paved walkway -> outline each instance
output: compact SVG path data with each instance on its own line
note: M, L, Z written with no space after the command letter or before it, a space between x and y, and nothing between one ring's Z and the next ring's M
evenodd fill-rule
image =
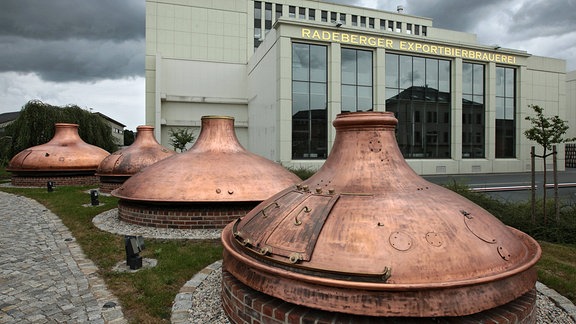
M0 192L0 323L78 323L82 322L99 323L126 323L117 299L107 289L102 279L98 276L96 266L83 253L71 234L57 216L35 201L24 197Z

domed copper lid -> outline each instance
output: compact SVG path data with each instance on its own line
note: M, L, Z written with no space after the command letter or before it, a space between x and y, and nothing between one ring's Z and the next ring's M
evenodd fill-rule
M336 137L332 151L322 168L311 178L278 193L260 204L243 218L225 228L222 234L224 249L224 268L245 284L257 290L292 303L330 311L377 316L462 316L498 306L517 298L533 288L536 280L534 265L540 257L541 251L536 241L520 231L506 226L479 206L449 190L426 181L411 169L399 152L394 132L397 122L392 113L381 112L339 114L335 121Z
M142 125L137 127L137 135L133 144L123 149L113 153L102 161L96 171L96 175L101 176L130 176L157 162L175 154L175 151L169 150L158 143L153 134L154 128L153 126Z
M103 159L107 157L110 153L99 147L88 144L81 139L78 133L78 124L56 123L54 136L49 142L26 149L20 152L12 158L7 168L7 171L19 173L20 172L68 171L94 171Z
M229 202L250 201L261 201L281 190L300 181L300 179L280 165L246 150L239 143L234 130L234 121L233 117L211 116L203 116L202 121L202 129L196 142L188 151L178 154L154 164L129 179L119 188L112 191L112 195L122 199L138 201L169 202L206 202L225 201Z

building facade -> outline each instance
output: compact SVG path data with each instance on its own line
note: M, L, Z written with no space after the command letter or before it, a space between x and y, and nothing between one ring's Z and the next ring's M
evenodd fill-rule
M335 134L331 123L339 113L357 111L393 111L399 121L396 134L400 149L412 168L420 174L446 174L530 171L530 146L536 144L524 139L523 130L532 126L524 118L532 113L529 105L541 105L548 115L557 115L564 119L573 118L567 111L566 64L563 60L532 55L524 51L479 44L473 34L435 28L431 19L409 15L400 10L392 12L308 0L268 1L240 0L146 0L146 123L155 126L156 138L164 145L168 145L170 129L199 127L203 115L233 115L239 140L250 151L288 166L316 168L321 166L331 149Z

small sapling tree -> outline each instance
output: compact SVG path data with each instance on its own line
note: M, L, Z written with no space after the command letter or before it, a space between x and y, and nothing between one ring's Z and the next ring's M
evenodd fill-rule
M195 138L193 131L186 129L179 129L175 130L170 128L169 132L170 136L170 142L176 152L178 149L181 153L187 150L186 148L187 144L193 142Z
M532 127L523 132L527 139L534 141L542 147L543 151L543 155L535 155L535 157L539 157L543 159L543 179L544 183L543 194L543 211L544 221L547 222L546 211L546 187L547 175L546 160L552 153L548 153L554 144L563 143L576 140L573 138L563 138L569 128L566 122L557 116L547 117L544 114L544 109L537 105L528 105L536 114L535 116L527 116L525 119L531 122Z

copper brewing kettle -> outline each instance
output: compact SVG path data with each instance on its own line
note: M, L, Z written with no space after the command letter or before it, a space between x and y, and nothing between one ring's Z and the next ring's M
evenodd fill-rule
M279 192L260 204L244 217L226 227L221 235L224 248L223 269L251 288L291 303L329 311L375 316L435 317L440 316L463 316L500 306L534 289L537 276L534 266L542 254L539 245L529 236L504 224L481 207L451 191L427 181L415 173L406 162L398 148L394 132L397 121L390 112L341 113L333 122L336 132L335 142L327 161L316 174L307 180Z

